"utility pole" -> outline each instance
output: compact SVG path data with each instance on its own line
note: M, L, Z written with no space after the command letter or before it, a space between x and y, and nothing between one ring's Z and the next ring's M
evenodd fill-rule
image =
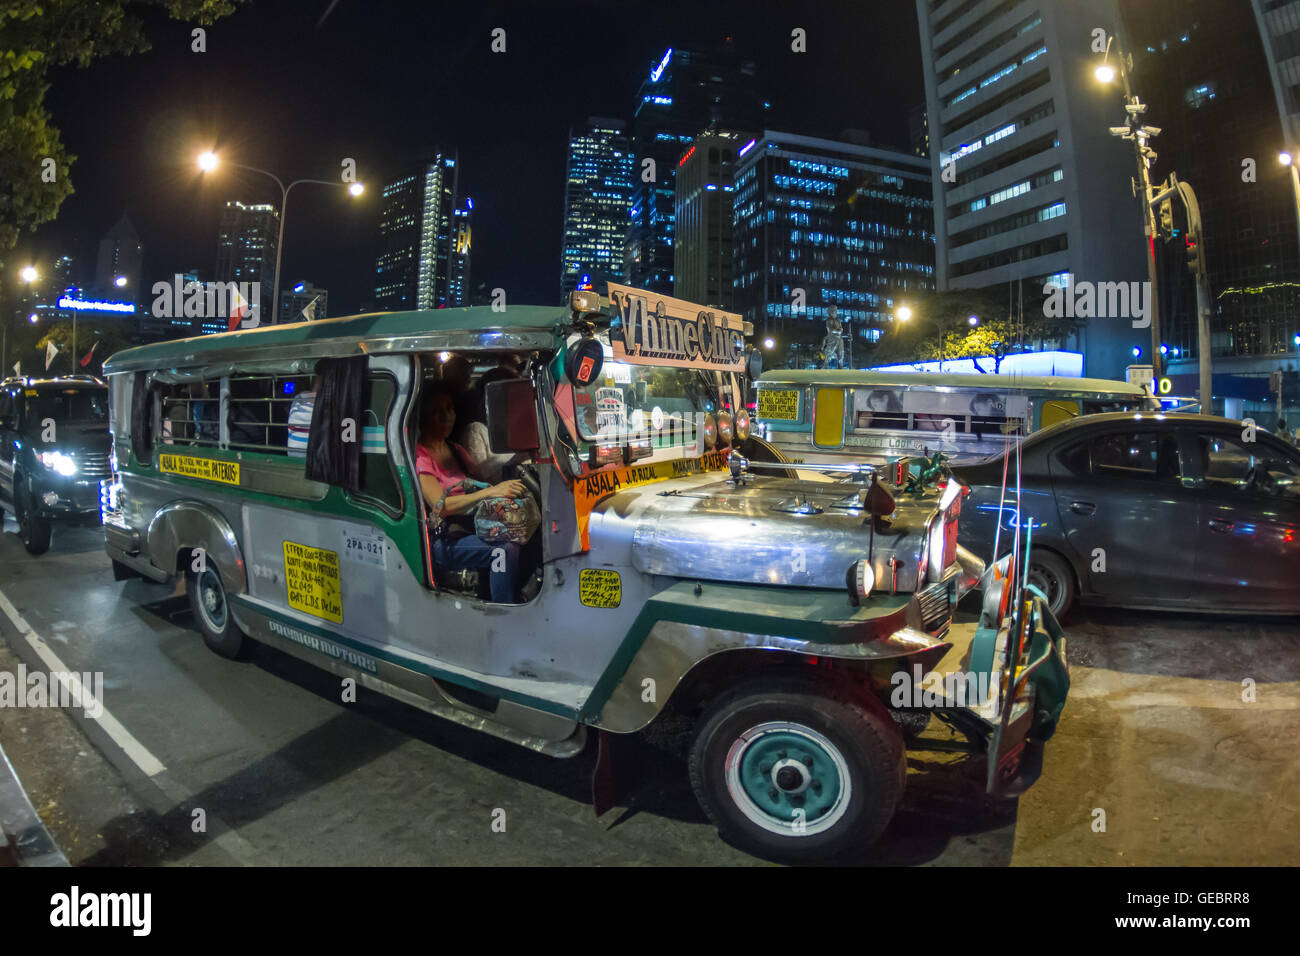
M1198 395L1201 414L1211 414L1213 403L1212 387L1210 318L1212 305L1206 262L1203 224L1197 198L1190 184L1179 180L1172 172L1169 178L1149 200L1147 213L1153 218L1157 207L1177 194L1183 205L1187 215L1186 251L1188 267L1195 279L1197 306L1198 364Z

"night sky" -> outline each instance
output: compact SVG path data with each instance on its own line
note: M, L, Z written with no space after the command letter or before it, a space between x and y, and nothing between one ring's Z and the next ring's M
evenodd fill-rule
M379 190L385 176L428 145L460 150L462 192L475 199L472 282L504 287L511 302L553 303L558 299L567 128L594 114L630 119L637 87L667 47L718 43L730 35L741 53L757 62L760 90L772 104L770 128L833 138L846 126L867 129L876 144L907 146L908 111L924 100L915 8L912 0L717 3L449 2L399 3L341 0L318 27L332 0L249 3L207 31L207 53L190 53L190 28L147 13L151 52L54 72L47 103L71 153L75 192L55 221L22 238L14 260L74 253L82 281L92 281L96 243L126 209L146 246L143 278L148 284L189 268L213 277L219 207L228 199L279 203L271 180L227 167L201 178L193 157L210 146L228 160L268 169L284 179L337 179L343 157L353 157L368 193L354 201L343 190L302 184L290 194L281 286L305 279L330 289L329 314L346 315L371 296ZM490 52L490 31L499 25L507 30L507 53ZM808 30L808 53L789 51L794 26Z

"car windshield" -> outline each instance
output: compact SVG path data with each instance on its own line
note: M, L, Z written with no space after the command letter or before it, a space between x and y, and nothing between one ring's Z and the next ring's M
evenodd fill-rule
M716 392L706 374L692 368L636 365L606 360L599 376L588 386L574 391L575 417L582 440L624 443L636 437L650 436L656 446L667 444L686 444L695 440L697 415L716 411Z
M52 420L56 424L106 424L108 420L108 391L104 388L71 387L67 388L45 388L29 391L27 404L26 421L29 428L38 428L47 420ZM29 393L35 391L35 396Z

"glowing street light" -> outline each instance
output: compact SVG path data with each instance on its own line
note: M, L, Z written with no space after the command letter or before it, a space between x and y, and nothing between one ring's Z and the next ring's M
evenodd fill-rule
M973 327L977 326L979 322L979 316L971 314L968 318L969 325Z
M1278 158L1280 163L1285 166L1291 166L1293 162L1293 157L1291 153L1286 151L1279 152Z
M910 307L906 305L901 305L896 311L896 317L902 321L908 321L912 316L912 311Z
M1107 84L1113 82L1116 76L1115 68L1104 62L1095 69L1095 76L1101 82Z
M364 191L364 184L357 182L349 183L311 179L301 179L290 182L287 186L273 173L259 168L231 162L230 166L270 177L281 189L281 201L273 283L273 300L271 314L271 323L278 321L278 304L280 292L280 277L282 246L287 214L287 203L288 195L293 186L304 183L308 183L332 186L346 186L349 194L353 197L359 197ZM218 165L218 158L214 152L206 151L197 156L198 167L204 172L212 172Z
M770 350L774 348L775 342L773 338L769 337L764 339L764 348Z
M35 282L39 277L39 273L33 265L24 266L20 271L20 277L23 282L30 284Z
M126 286L128 282L127 277L118 275L114 280L114 285L119 288L122 288Z
M29 314L28 319L29 323L35 323L38 321L38 317L37 313L33 313Z

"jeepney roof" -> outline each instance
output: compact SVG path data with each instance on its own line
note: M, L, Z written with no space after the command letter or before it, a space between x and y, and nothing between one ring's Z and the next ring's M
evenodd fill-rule
M906 387L965 388L980 390L1019 389L1070 392L1100 393L1137 397L1148 395L1141 386L1120 381L1056 376L1024 376L1008 374L908 373L861 370L810 369L794 370L777 369L763 372L758 379L758 385L836 385L870 388Z
M155 343L116 352L105 364L105 373L197 366L244 358L255 352L259 359L343 357L365 353L454 350L459 351L503 351L513 349L541 349L554 347L571 316L564 306L513 305L498 309L488 306L371 313L312 321L271 325Z

